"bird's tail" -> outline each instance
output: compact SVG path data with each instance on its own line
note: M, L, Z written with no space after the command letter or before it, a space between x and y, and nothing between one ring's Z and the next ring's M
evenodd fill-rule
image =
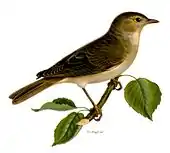
M13 93L8 97L11 99L12 99L12 103L14 104L18 104L28 99L42 91L47 88L55 84L62 79L60 78L50 79L48 80L43 78L43 79L38 80L18 90Z

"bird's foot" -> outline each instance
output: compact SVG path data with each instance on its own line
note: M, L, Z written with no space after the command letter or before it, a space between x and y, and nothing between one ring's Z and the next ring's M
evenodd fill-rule
M117 80L115 87L116 90L118 91L122 89L122 84L118 81Z
M112 81L108 83L108 87L110 84L114 84L115 88L114 89L118 91L122 89L122 85L118 80L118 76L117 78L110 80Z
M96 105L95 104L93 109L92 107L93 111L95 111L95 115L94 120L96 121L100 121L100 120L102 116L102 112L100 108Z

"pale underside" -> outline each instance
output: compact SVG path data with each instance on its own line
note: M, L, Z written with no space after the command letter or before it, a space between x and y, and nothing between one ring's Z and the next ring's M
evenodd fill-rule
M103 72L96 74L83 76L77 77L71 77L65 78L59 82L57 83L74 83L81 87L82 88L84 88L87 84L96 83L102 82L108 80L113 79L121 74L126 70L129 68L129 67L133 62L137 54L139 41L139 35L138 33L134 33L132 34L127 34L132 44L131 51L126 58L120 65L116 66L113 67L104 72Z

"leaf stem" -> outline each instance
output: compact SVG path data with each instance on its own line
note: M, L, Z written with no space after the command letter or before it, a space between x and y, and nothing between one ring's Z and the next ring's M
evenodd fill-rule
M136 80L137 80L137 78L131 75L130 75L124 74L126 75L120 75L119 77L127 76L131 77Z
M86 107L78 107L75 109L84 109L88 111L91 111Z

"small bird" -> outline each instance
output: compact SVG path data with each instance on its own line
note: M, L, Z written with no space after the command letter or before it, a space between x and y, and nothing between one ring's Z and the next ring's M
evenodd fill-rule
M16 104L20 103L37 94L43 90L53 85L61 83L74 83L81 87L89 99L92 103L97 113L100 114L100 111L95 104L89 95L85 88L87 84L100 82L116 78L127 69L133 62L136 56L138 51L140 35L143 28L146 25L159 22L158 20L148 18L144 15L140 13L136 12L126 12L117 16L113 21L108 31L101 37L78 49L61 60L51 67L45 70L41 71L36 75L38 80L18 90L10 95L9 98L12 99L12 103Z

